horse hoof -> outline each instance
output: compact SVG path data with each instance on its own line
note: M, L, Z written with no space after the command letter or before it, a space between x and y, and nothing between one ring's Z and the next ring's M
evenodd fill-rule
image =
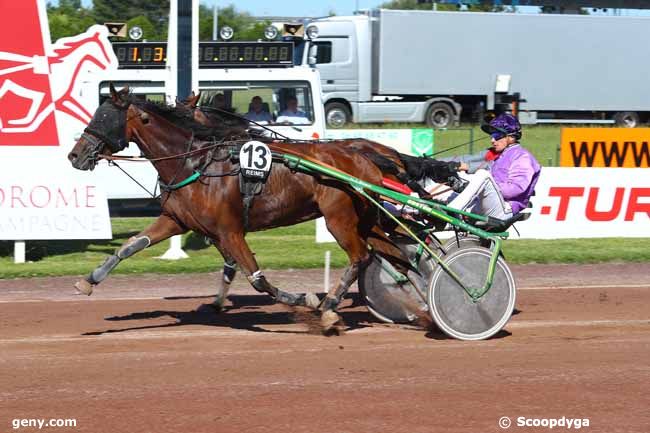
M340 318L336 312L332 310L328 310L323 312L321 316L321 322L322 334L329 335L333 333L340 334L342 330L342 326L339 326Z
M315 294L311 293L307 293L305 296L305 306L314 310L318 309L318 308L320 304L320 300Z
M74 286L78 294L83 294L89 296L93 293L93 285L84 279L81 280L74 284Z

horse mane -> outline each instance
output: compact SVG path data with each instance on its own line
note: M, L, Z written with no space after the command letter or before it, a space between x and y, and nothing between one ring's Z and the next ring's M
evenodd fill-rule
M190 110L179 104L172 106L162 102L157 102L139 99L133 95L129 95L128 99L130 103L145 111L158 115L173 124L181 128L192 132L196 138L202 140L221 139L229 135L229 129L226 125L222 125L214 127L208 127L195 121Z

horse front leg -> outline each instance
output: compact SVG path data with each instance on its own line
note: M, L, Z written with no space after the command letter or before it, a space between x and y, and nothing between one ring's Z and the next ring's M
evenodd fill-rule
M245 240L243 233L229 232L220 237L220 247L227 251L246 275L249 282L256 291L269 294L275 301L291 306L304 306L316 309L319 302L317 297L313 293L303 294L295 294L283 291L270 284L259 268L253 254Z
M104 280L108 275L121 261L146 248L156 244L175 235L184 233L188 230L179 225L170 217L162 214L158 219L143 231L127 240L115 253L107 258L104 263L91 272L89 276L79 281L74 285L76 289L80 294L91 295L95 286Z

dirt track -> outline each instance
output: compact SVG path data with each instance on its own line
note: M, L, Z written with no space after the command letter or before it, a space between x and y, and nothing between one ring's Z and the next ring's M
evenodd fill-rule
M517 427L517 418L589 418L588 432L650 432L650 264L595 266L513 266L519 289L517 307L519 311L497 338L480 342L463 342L447 339L442 334L375 322L362 306L349 307L354 299L348 299L341 312L349 328L344 336L328 338L307 333L304 325L293 323L289 313L246 287L244 278L238 278L233 295L234 306L221 316L194 312L198 305L209 300L216 275L124 277L111 277L89 298L71 295L74 278L0 280L0 431L39 431L35 428L12 429L13 418L76 418L77 428L45 428L41 431L108 432L394 432L499 432L498 419L507 415L514 422L509 431L566 431L566 428ZM268 272L269 280L292 292L322 288L322 274L316 271Z

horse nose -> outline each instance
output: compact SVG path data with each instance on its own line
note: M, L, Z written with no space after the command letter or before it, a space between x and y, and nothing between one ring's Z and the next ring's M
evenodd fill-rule
M67 157L68 157L69 161L73 163L77 160L78 156L75 152L70 152Z

